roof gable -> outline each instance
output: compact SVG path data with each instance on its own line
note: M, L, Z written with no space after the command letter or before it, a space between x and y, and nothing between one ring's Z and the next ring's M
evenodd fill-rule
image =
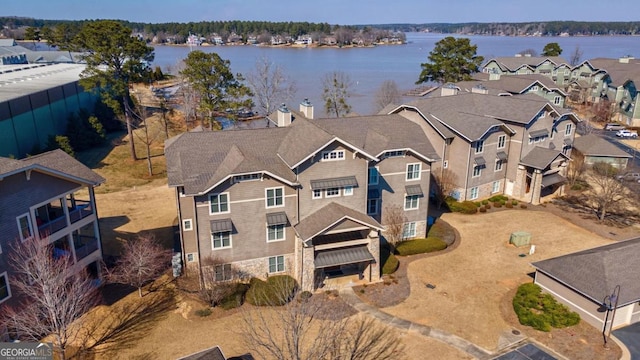
M524 157L521 159L520 163L526 166L532 167L536 169L543 170L545 169L560 156L568 160L568 157L561 152L560 151L536 146Z
M21 172L34 170L39 172L80 183L94 186L103 183L105 179L60 149L47 152L19 160L15 160L6 158L0 158L0 179Z
M364 226L383 231L383 227L375 220L369 216L358 211L333 202L327 205L301 220L294 228L299 237L305 242L322 233L331 229L346 220Z

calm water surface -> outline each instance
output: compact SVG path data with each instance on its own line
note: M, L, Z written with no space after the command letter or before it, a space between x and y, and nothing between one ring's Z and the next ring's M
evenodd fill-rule
M347 73L351 77L353 94L349 101L353 111L363 114L371 114L374 110L373 99L376 91L383 81L390 79L395 80L401 90L406 91L414 87L421 70L420 64L427 61L428 54L433 48L436 42L448 35L441 34L407 33L408 44L346 49L326 48L275 48L252 46L233 46L199 47L198 49L207 52L216 52L224 59L230 60L232 70L245 75L254 70L257 58L266 56L281 67L288 76L296 81L297 94L289 103L296 109L299 102L307 97L315 106L316 117L323 116L324 112L321 98L322 88L322 78L325 74L335 70ZM567 59L578 45L583 52L582 60L599 57L618 57L628 55L640 57L640 37L625 36L613 37L520 37L470 36L471 42L478 46L478 54L488 58L502 56L511 56L525 49L532 49L541 52L545 44L556 41L564 51L562 55ZM189 47L157 46L155 50L155 64L172 73L179 62L186 57L189 51Z

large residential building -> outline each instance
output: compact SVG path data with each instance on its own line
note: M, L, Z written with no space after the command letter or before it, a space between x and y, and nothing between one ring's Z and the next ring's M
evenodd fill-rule
M456 186L451 195L459 200L475 200L489 197L496 194L502 194L535 204L540 203L542 198L548 195L561 193L576 127L579 119L569 111L553 105L538 95L498 96L482 90L459 94L456 86L445 86L441 90L443 96L434 96L399 106L391 112L402 116L420 125L442 160L433 167L432 173L440 174L446 171L454 174Z
M52 256L71 256L78 269L86 268L93 277L100 278L100 265L102 258L101 242L94 193L94 187L102 183L104 179L61 150L56 150L21 160L0 157L0 250L0 304L11 303L17 296L12 291L12 272L9 260L13 243L33 238L38 240L47 239L53 246Z
M334 119L312 119L312 108L308 102L303 102L300 113L281 108L274 116L277 127L260 129L213 132L204 131L184 133L167 141L165 145L169 184L176 192L183 260L187 271L191 269L200 270L213 258L215 280L224 280L236 273L263 278L273 274L289 274L296 278L304 291L320 288L326 278L358 274L363 280L376 281L380 278L380 235L386 221L385 212L397 211L404 216L404 238L425 237L431 164L439 158L419 126L396 114Z

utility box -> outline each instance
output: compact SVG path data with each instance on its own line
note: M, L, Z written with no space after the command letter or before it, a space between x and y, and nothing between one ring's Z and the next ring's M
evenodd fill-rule
M517 232L513 232L510 237L509 244L513 244L517 247L528 245L531 243L531 234L527 232L523 231L519 231Z

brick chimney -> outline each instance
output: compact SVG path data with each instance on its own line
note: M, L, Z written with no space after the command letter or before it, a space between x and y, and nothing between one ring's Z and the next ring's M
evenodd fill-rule
M277 113L277 126L280 127L285 127L291 124L292 114L291 116L291 112L284 103L278 108Z
M305 98L303 102L300 105L299 111L308 119L313 119L314 114L313 107L313 106L310 101L306 98Z

